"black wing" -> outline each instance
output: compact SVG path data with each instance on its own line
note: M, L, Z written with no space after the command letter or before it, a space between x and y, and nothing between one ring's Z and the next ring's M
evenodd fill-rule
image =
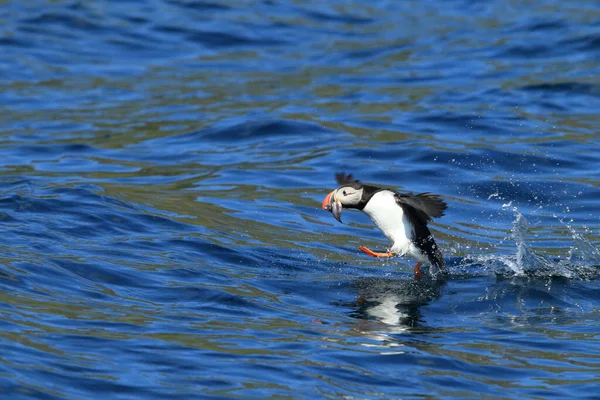
M335 174L336 182L341 186L351 184L358 184L361 182L360 181L354 179L352 174L346 174L342 172Z
M431 264L441 269L445 269L445 263L442 254L428 228L427 224L431 219L443 216L447 205L438 195L427 193L423 193L415 195L411 193L403 194L395 193L396 202L403 208L405 213L411 220L415 221L413 225L415 244L426 253Z
M429 193L421 193L415 195L411 193L401 194L396 192L395 196L397 203L401 206L411 206L415 211L416 216L421 223L425 225L433 218L437 218L443 216L448 204L437 195Z

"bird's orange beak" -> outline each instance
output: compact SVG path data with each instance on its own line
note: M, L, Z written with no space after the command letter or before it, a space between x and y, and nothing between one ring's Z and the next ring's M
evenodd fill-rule
M331 199L335 192L335 190L331 192L330 192L325 198L322 204L322 209L327 210L331 210Z
M336 190L334 190L327 195L324 200L322 204L322 208L331 212L336 219L341 222L342 203L335 198L335 194Z

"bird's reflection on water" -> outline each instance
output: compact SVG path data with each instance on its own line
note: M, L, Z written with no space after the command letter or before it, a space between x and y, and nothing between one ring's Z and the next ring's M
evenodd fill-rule
M411 278L397 279L371 278L362 278L352 282L350 287L357 291L357 299L353 306L355 310L349 315L356 319L355 329L367 338L381 342L377 345L371 344L364 344L370 346L396 347L401 345L401 341L391 335L403 333L421 333L429 331L434 328L428 327L421 312L421 307L441 298L446 281L442 280L415 280Z

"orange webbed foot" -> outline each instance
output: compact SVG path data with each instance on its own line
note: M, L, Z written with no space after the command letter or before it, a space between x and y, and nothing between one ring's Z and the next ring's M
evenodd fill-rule
M359 249L364 252L370 256L379 258L386 257L393 257L394 255L393 253L389 252L384 253L382 252L375 252L371 250L365 246L359 246Z
M423 263L419 262L415 265L414 270L414 279L416 280L420 280L420 279L424 274L420 269L422 264Z

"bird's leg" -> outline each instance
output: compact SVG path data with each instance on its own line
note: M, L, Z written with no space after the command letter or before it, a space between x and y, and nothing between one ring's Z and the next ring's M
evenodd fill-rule
M375 252L369 249L365 246L360 246L359 249L369 255L369 256L381 258L382 257L393 257L394 255L393 253L389 252L389 251L385 253L381 252Z
M423 263L419 262L415 265L414 270L414 276L415 280L420 280L420 279L424 274L420 269L422 264Z

